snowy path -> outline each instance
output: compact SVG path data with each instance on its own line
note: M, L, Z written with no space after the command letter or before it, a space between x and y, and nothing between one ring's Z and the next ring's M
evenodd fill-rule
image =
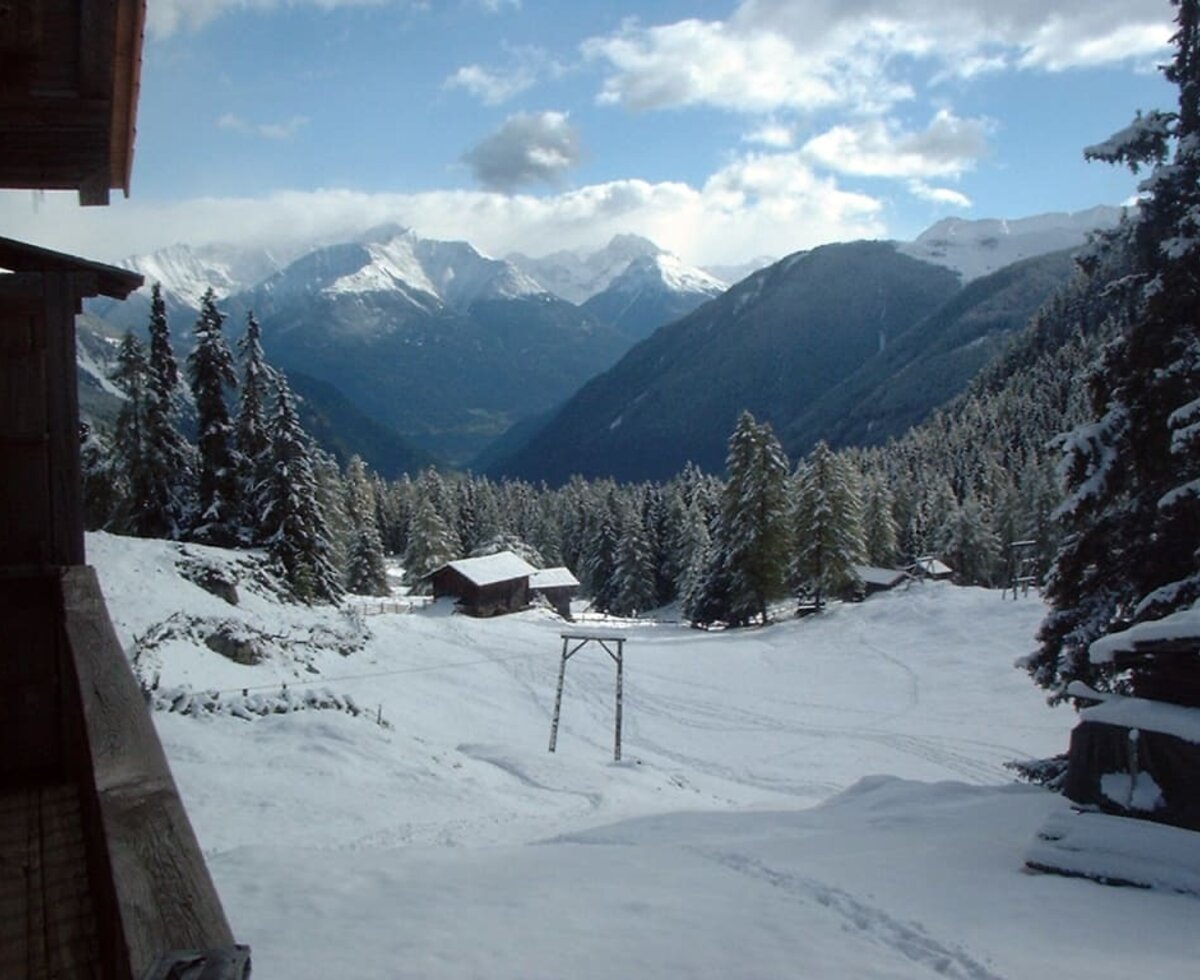
M370 618L371 637L352 653L306 648L304 665L278 656L252 668L229 663L201 646L174 641L159 652L164 683L231 689L283 683L328 685L388 719L392 728L330 711L244 720L155 715L171 763L238 938L253 946L255 980L438 978L890 978L1157 980L1191 979L1200 956L1197 899L1023 873L1020 860L1036 829L1060 801L1041 790L1013 785L1003 761L1062 750L1073 719L1069 710L1051 710L1012 661L1026 651L1042 610L1037 601L1003 602L996 593L940 585L893 594L760 630L707 634L676 625L610 625L627 629L624 763L612 763L613 665L605 655L580 654L569 662L557 753L546 752L563 624L540 612L484 622L429 612ZM98 536L88 544L125 641L180 611L268 625L273 634L344 629L335 613L280 606L248 593L236 610L176 579L168 545Z

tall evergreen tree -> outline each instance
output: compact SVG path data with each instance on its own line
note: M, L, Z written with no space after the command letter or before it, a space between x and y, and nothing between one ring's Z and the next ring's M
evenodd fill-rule
M886 481L880 475L874 474L866 479L863 490L862 529L864 553L868 561L876 566L891 567L897 562L898 540L898 526L893 513L894 496Z
M119 533L140 534L140 506L148 495L149 479L146 442L146 411L148 396L149 367L144 346L131 331L123 336L118 350L115 367L110 378L125 396L115 426L114 447L122 494L110 517L109 526Z
M351 593L374 596L385 596L389 594L385 560L382 543L376 522L374 492L363 460L356 455L352 457L347 467L346 478L347 511L352 530L347 554L346 587Z
M1067 685L1077 679L1103 689L1117 682L1088 661L1087 647L1102 634L1191 605L1200 595L1200 461L1195 450L1195 426L1200 417L1200 170L1200 0L1172 0L1177 5L1175 54L1164 75L1180 89L1178 111L1140 114L1130 126L1084 153L1088 158L1152 170L1141 186L1144 197L1135 216L1105 243L1106 250L1125 250L1133 270L1122 282L1125 300L1113 309L1120 335L1105 350L1090 383L1092 419L1064 439L1068 499L1061 511L1067 533L1048 578L1047 595L1052 608L1039 633L1040 647L1026 662L1032 676L1058 700L1068 696Z
M223 315L216 310L214 291L210 287L201 299L200 314L195 326L195 345L187 360L189 381L196 407L198 434L197 512L191 534L198 540L220 546L230 546L237 543L240 517L238 469L233 430L225 394L237 385L232 356L222 332Z
M146 471L144 497L139 501L136 533L148 537L179 538L189 524L193 505L193 449L178 429L176 397L180 382L178 366L171 343L165 305L159 283L152 286L150 321L148 326L149 346L144 432Z
M640 515L634 506L626 506L623 510L614 571L614 597L609 611L621 616L632 616L654 607L656 603L656 570L652 546Z
M798 473L795 509L795 532L796 550L792 568L793 582L803 595L811 597L819 609L827 596L849 588L858 580L852 566L863 559L861 523L861 502L856 482L856 473L822 441L812 451Z
M308 438L301 425L290 388L281 374L275 377L275 406L270 428L272 468L263 502L266 548L296 596L304 602L336 602L342 594L338 573L330 557L331 547L324 513L321 507L316 476Z
M247 330L237 344L241 365L241 381L234 434L239 470L239 498L242 507L240 535L246 543L257 544L264 540L262 517L259 505L261 493L270 475L271 443L267 417L272 372L266 361L261 341L261 327L251 311L247 318Z
M727 460L728 479L722 498L720 517L716 529L715 550L724 566L723 574L714 576L713 581L728 585L727 621L735 625L745 625L756 617L764 624L768 621L768 602L785 594L788 556L791 542L789 522L790 500L787 460L768 423L759 424L749 412L742 412L730 438Z
M408 547L404 556L405 579L413 590L420 590L425 587L424 576L450 561L459 558L459 546L456 535L449 523L439 512L432 496L422 494L417 501L408 532Z

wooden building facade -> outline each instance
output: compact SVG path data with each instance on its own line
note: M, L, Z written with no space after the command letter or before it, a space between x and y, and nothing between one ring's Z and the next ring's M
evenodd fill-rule
M468 615L479 617L488 617L517 611L528 606L530 598L529 578L536 570L513 552L502 552L495 555L453 561L435 570L427 576L432 585L434 598L452 597L456 599L459 610Z
M0 653L0 977L127 980L199 975L216 980L240 980L249 974L249 951L233 938L137 683L114 631L94 571L84 564L74 319L84 298L100 295L121 299L142 283L139 275L0 238L0 615L6 634ZM145 0L0 0L0 187L77 191L82 205L106 204L111 188L129 191Z

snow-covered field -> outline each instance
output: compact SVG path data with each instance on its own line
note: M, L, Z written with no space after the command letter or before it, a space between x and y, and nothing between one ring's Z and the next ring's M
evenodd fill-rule
M546 752L564 623L543 610L483 622L451 614L440 604L421 612L354 618L335 611L281 605L243 581L235 607L178 576L179 546L98 535L87 541L119 633L131 652L138 637L162 640L139 656L139 671L169 688L217 689L233 705L324 687L355 700L362 714L326 710L243 718L156 712L155 720L237 937L253 947L254 978L909 978L1191 978L1200 960L1197 898L1022 872L1022 853L1060 798L1012 782L1003 761L1063 750L1074 715L1050 708L1012 661L1027 650L1043 609L1036 598L1004 602L998 593L932 583L760 630L705 634L676 624L610 624L626 636L623 762L612 762L614 665L595 645L569 661L557 753ZM254 667L233 663L194 638L219 620L257 636L268 656ZM191 562L228 568L231 555L188 545ZM173 617L174 639L155 627Z

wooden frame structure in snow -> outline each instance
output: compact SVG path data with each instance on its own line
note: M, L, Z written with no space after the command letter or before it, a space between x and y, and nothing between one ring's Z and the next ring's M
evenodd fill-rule
M623 648L625 637L611 633L562 633L563 643L548 752L555 753L567 661L589 643L598 643L616 664L614 743L614 762L621 761L621 743L623 696Z

